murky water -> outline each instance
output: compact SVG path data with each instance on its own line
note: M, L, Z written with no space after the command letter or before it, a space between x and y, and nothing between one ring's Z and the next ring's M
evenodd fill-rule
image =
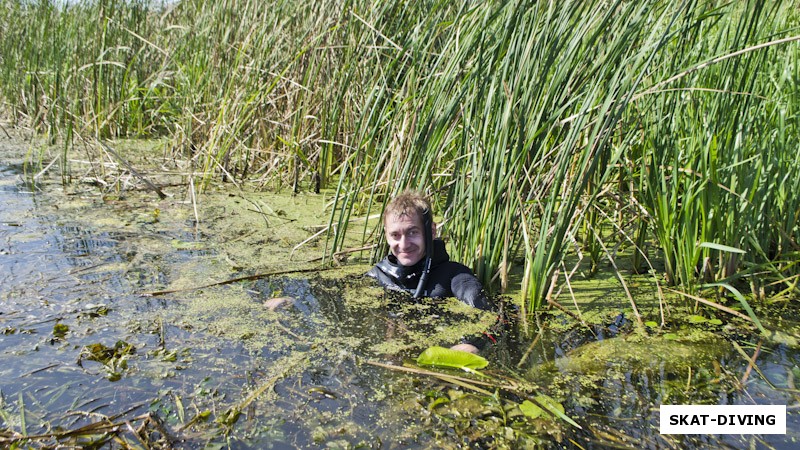
M539 444L556 448L793 448L800 430L796 408L800 394L794 384L800 360L796 345L765 340L710 325L712 333L676 340L663 346L630 333L624 324L619 336L604 327L545 331L535 340L517 337L513 325L502 342L486 351L492 381L516 380L521 389L485 395L422 373L409 373L373 364L404 365L429 345L451 343L482 318L442 300L413 304L387 294L342 269L312 274L278 275L187 290L242 275L307 267L285 255L309 234L291 238L283 228L299 228L291 211L280 214L279 202L324 204L320 199L284 197L280 200L254 194L242 202L224 203L209 196L199 225L183 188L176 188L166 201L133 189L103 196L96 186L80 184L65 189L44 177L35 186L26 181L18 160L0 155L0 409L2 446L19 441L31 446L100 444L116 448L125 444L166 448L523 448ZM658 431L659 404L786 404L789 408L787 435L747 436L661 436ZM556 419L528 419L514 407L537 392L556 398L583 430ZM263 303L271 297L292 297L293 303L270 311ZM756 366L750 368L737 346L749 356L758 348ZM231 224L229 218L251 215L254 223ZM178 290L166 295L141 295L159 290Z

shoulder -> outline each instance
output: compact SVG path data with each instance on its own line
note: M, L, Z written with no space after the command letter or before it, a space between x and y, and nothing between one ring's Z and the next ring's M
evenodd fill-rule
M470 268L460 263L452 261L446 261L434 267L433 270L454 275L463 274L467 274L474 275Z
M440 279L446 279L451 283L453 288L456 288L456 285L465 283L474 288L476 284L478 288L482 287L480 282L469 267L457 262L450 261L437 268L437 271L440 271L441 275Z
M366 276L377 279L382 273L382 271L376 266L372 266L365 274Z
M392 278L386 273L377 265L371 268L370 270L365 273L365 276L375 279L380 285L384 286L388 286L394 284Z
M385 258L365 273L365 276L375 279L381 286L392 290L405 291L409 290L408 286L403 282L400 269L387 258Z

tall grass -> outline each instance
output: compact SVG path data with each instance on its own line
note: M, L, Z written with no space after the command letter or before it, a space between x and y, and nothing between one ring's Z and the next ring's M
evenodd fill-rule
M618 217L618 227L641 243L654 239L664 260L666 280L694 291L706 280L731 282L769 266L778 284L796 291L797 224L794 211L774 216L763 209L796 207L773 196L770 179L794 186L796 175L783 162L796 160L797 133L787 140L786 125L774 128L776 116L785 122L787 115L766 114L798 92L796 82L775 84L776 62L796 53L796 44L755 47L787 37L796 18L785 4L756 2L718 6L708 2L685 2L673 5L660 2L561 2L555 3L495 2L461 10L437 55L433 78L420 86L421 98L406 96L406 101L416 101L418 132L414 147L399 155L389 140L378 141L382 152L354 161L361 177L343 177L354 184L340 184L342 219L347 219L362 195L372 200L377 185L382 195L410 187L424 188L443 197L445 227L458 258L469 264L486 283L498 277L503 285L518 248L524 252L523 295L534 310L545 297L571 239L591 244L598 226L594 210L623 203L598 201L601 194L627 200L629 207L601 217ZM407 118L371 109L366 117L378 119L366 129L405 129ZM586 216L595 222L590 228L579 227ZM374 154L374 138L363 151ZM340 235L348 222L340 220Z
M796 95L796 84L777 89L770 61L782 53L780 49L764 49L725 60L681 77L659 91L652 91L642 98L641 106L648 113L639 115L643 132L638 190L640 201L653 217L652 228L663 251L667 278L673 283L691 286L702 281L702 269L711 269L718 280L738 277L738 252L722 251L700 243L722 244L745 251L750 263L760 264L787 250L796 251L797 239L796 212L784 211L787 204L774 196L775 179L789 180L797 170L787 167L787 161L796 159L796 143L776 142L776 119L785 107L786 95ZM717 57L785 36L773 32L782 28L780 17L787 13L774 4L751 2L726 14L701 8L692 13L697 17L714 17L711 27L693 21L689 32L704 36L693 49L684 50L688 57L680 66L674 65L662 74L663 80ZM786 216L774 215L779 210L786 212ZM796 52L794 45L783 52Z
M546 298L569 248L579 243L595 265L611 243L636 242L634 271L643 259L663 260L665 281L695 292L711 281L749 287L754 293L777 292L796 296L800 253L798 135L797 13L791 2L753 0L721 4L709 0L661 1L449 1L385 2L365 0L281 1L226 0L218 2L191 0L158 5L147 1L89 1L65 4L0 0L0 88L7 114L69 145L74 135L102 137L167 135L176 150L192 158L206 185L217 177L231 181L255 180L266 187L302 186L312 174L335 188L328 251L342 251L347 236L357 232L364 241L381 241L380 229L371 221L354 231L349 225L354 217L379 213L386 198L410 186L433 194L453 256L471 266L490 289L505 289L516 266L523 274L522 293L531 312ZM646 254L650 245L658 248L658 259Z

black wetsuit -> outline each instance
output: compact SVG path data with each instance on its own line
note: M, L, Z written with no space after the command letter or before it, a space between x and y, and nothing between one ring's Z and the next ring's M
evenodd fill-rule
M423 296L437 298L455 297L469 305L482 310L494 310L493 306L485 295L481 284L468 267L456 262L450 261L443 241L436 238L433 242L433 259ZM413 266L404 266L399 264L395 256L390 254L370 270L367 275L376 279L383 286L389 289L407 292L413 294L416 290L423 269L424 259Z

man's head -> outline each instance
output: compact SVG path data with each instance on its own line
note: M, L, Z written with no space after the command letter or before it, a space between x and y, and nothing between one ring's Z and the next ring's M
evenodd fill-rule
M425 213L431 210L430 203L421 193L414 191L405 191L393 199L386 207L384 214L384 229L391 252L402 266L412 266L424 258L426 254L424 222L423 218ZM431 233L435 232L435 227L432 223Z

